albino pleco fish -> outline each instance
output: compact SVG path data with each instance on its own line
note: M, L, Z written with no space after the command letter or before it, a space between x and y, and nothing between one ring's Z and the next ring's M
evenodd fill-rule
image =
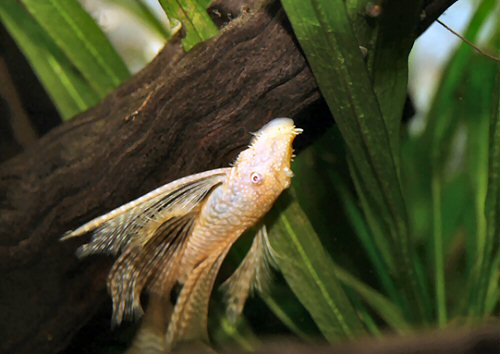
M210 294L217 274L224 258L233 244L245 230L256 224L269 209L283 190L289 187L293 174L290 168L292 156L292 141L302 130L295 127L290 118L277 118L268 123L255 134L249 147L240 153L233 166L204 172L176 180L87 223L73 231L67 232L62 239L72 238L93 231L92 240L78 249L77 254L81 257L97 253L120 254L109 273L107 287L113 301L113 324L120 324L124 318L142 315L140 296L143 290L168 298L173 287L179 282L182 286L171 316L164 340L165 350L171 350L178 342L198 339L207 340L207 317ZM237 270L224 284L228 303L228 314L233 318L240 314L249 292L253 287L262 288L270 252L265 229L257 233L249 252Z

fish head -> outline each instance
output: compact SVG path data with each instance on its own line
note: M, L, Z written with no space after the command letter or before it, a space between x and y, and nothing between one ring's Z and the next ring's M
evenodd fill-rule
M288 118L276 118L268 123L255 133L249 148L241 152L234 165L232 178L236 179L241 188L242 193L246 192L261 199L263 203L267 201L272 203L279 195L282 191L290 186L291 180L293 173L290 167L293 155L292 143L295 137L302 132L302 129L296 128L292 119Z

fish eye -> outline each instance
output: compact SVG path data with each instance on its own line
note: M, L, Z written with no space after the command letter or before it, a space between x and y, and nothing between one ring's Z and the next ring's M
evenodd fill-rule
M251 182L254 184L261 184L263 180L263 175L258 172L252 172L250 176Z

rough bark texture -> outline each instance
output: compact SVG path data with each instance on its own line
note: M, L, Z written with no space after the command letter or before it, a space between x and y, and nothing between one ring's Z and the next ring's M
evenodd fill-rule
M241 16L222 31L221 35L196 47L187 54L182 53L178 44L170 43L148 67L123 85L96 107L52 131L23 153L0 165L0 268L2 272L0 290L0 353L51 353L61 349L92 314L105 295L104 282L111 260L107 258L78 261L74 255L75 248L86 239L62 243L57 240L65 231L176 178L216 167L226 166L249 141L250 133L275 116L294 116L320 100L320 93L288 26L283 12L277 7Z

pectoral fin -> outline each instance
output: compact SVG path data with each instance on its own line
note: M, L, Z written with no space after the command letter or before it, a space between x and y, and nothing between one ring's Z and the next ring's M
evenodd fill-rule
M64 240L82 235L94 231L91 242L79 248L78 255L82 257L96 253L107 253L116 254L121 251L133 241L139 238L143 239L148 236L143 233L144 228L152 221L162 221L168 216L180 216L190 212L203 201L213 188L226 180L231 168L221 168L185 177L158 188L135 200L121 206L108 213L90 221L73 231L68 231L60 240Z
M273 256L273 252L270 246L266 229L264 225L257 233L247 254L235 272L223 284L221 288L225 293L227 308L226 312L230 321L235 322L242 312L246 301L251 291L255 290L262 292L267 290L271 277L271 273L270 266L274 264Z

